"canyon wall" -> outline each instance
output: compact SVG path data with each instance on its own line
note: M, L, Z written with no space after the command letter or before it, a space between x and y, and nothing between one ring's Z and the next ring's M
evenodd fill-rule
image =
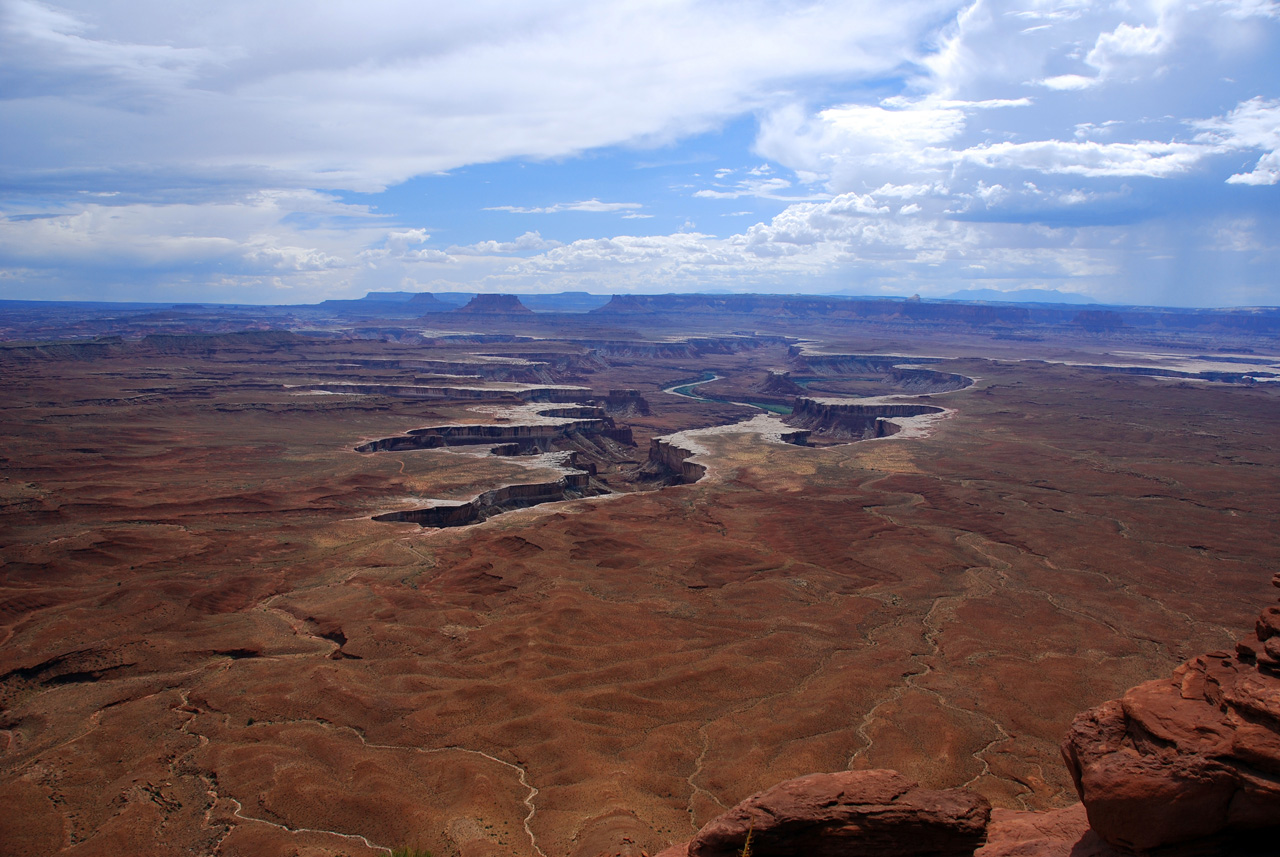
M889 420L895 417L901 418L941 413L945 410L939 407L906 403L854 403L846 404L797 396L792 413L782 418L789 425L805 429L825 437L841 439L867 439L892 435L900 428Z
M652 439L649 452L649 460L672 474L676 479L676 484L690 484L698 481L706 474L706 466L689 460L697 453L673 443L669 438L659 438Z
M516 509L591 496L590 474L585 471L567 473L557 480L550 482L528 483L504 486L484 492L471 500L460 503L441 503L425 508L392 512L374 516L373 520L383 522L406 522L437 528L464 526L481 522L492 516Z

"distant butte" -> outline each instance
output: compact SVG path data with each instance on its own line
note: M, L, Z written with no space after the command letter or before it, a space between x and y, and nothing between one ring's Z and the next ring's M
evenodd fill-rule
M470 302L455 311L462 313L491 314L532 314L532 311L521 303L517 296L509 294L481 294L475 296Z
M440 300L432 293L425 292L416 294L405 304L408 308L424 312L444 312L453 310L454 307Z

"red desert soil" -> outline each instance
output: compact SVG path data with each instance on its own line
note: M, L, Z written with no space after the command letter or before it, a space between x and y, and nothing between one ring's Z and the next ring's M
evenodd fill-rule
M1278 554L1280 390L1113 374L1054 364L957 358L936 367L977 379L974 386L912 401L951 409L928 433L807 449L734 432L701 435L703 480L642 492L617 474L644 462L651 437L751 417L750 408L682 399L659 390L707 371L766 382L766 368L789 369L784 345L690 357L642 347L562 367L539 382L641 391L653 413L617 418L636 435L633 464L613 462L612 486L629 492L511 511L474 526L436 530L370 519L430 498L465 500L498 485L545 479L547 468L477 446L358 454L353 447L425 426L502 420L471 401L323 391L335 383L426 385L395 360L461 359L460 348L353 342L202 354L129 352L90 360L38 358L3 371L3 478L0 495L0 855L371 855L408 845L446 856L654 854L754 792L808 772L892 768L932 790L967 785L1004 810L1063 808L1077 799L1057 747L1074 715L1207 650L1227 648L1267 597ZM584 350L545 341L518 346L471 345L474 354Z

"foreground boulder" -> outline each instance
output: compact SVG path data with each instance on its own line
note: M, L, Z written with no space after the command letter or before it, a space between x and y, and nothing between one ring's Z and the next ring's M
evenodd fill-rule
M750 854L754 857L893 857L919 855L934 857L968 857L983 843L991 808L984 797L964 790L927 790L894 771L873 770L812 774L781 783L746 800L705 825L691 842L662 851L661 857L740 857L750 833Z
M1215 652L1198 657L1178 668L1170 678L1149 682L1129 690L1121 700L1109 702L1076 716L1061 749L1094 831L1110 843L1137 850L1280 827L1280 610L1272 606L1259 617L1255 635L1238 643L1235 653Z

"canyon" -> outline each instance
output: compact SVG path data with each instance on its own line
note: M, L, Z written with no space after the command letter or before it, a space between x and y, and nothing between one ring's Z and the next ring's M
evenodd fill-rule
M925 793L962 789L992 806L992 831L1064 818L1083 831L1076 780L1059 750L1075 719L1207 653L1228 653L1268 600L1280 550L1271 534L1280 506L1280 387L1280 342L1264 314L1194 316L1125 310L1112 326L1033 308L919 309L888 301L833 309L761 296L636 297L581 312L520 312L507 300L413 317L345 307L257 311L195 309L11 313L0 351L5 407L0 414L0 801L0 854L379 855L406 846L444 855L651 855L682 843L751 796L812 773L893 771ZM1259 631L1251 652L1264 665L1276 635Z

